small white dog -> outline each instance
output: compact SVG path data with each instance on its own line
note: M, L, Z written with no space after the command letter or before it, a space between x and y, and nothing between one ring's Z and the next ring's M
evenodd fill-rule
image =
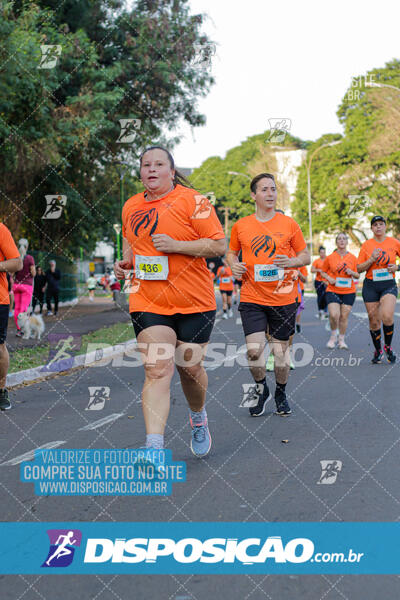
M29 316L26 311L21 313L19 313L17 320L18 320L18 324L23 334L23 339L36 338L40 340L41 335L45 332L45 325L41 315L35 315Z

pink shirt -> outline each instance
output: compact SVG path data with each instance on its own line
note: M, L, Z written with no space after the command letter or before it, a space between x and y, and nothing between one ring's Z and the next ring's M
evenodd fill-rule
M34 258L30 255L25 255L23 262L23 268L19 271L15 273L14 280L15 283L23 284L33 286L33 278L30 272L30 267L35 265Z

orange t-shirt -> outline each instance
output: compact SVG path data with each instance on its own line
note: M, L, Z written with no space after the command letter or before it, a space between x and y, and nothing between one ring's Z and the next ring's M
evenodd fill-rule
M158 200L146 201L144 191L132 197L125 203L122 211L123 235L127 240L132 249L134 257L134 270L140 269L140 275L147 274L145 279L136 277L131 288L129 303L129 312L138 311L151 312L168 315L179 313L188 314L212 310L216 308L215 296L212 281L204 258L180 254L164 254L154 247L151 236L155 234L166 234L178 241L192 241L204 238L216 240L224 238L224 232L213 207L207 199L195 190L178 185L170 192ZM146 279L153 268L168 272L167 279ZM138 255L142 256L139 261L135 260Z
M298 270L303 276L307 278L308 276L307 267L305 266L303 266L298 269ZM303 281L299 278L298 282L301 290L303 291L304 289L304 285Z
M220 266L217 271L217 278L218 276L220 281L219 286L220 291L233 291L234 287L233 282L233 275L230 267Z
M290 217L276 213L273 218L265 222L258 221L255 214L240 219L232 228L230 243L230 249L237 253L242 249L242 260L246 265L247 270L242 277L243 283L241 290L241 301L254 303L269 306L282 306L294 303L298 296L298 288L297 284L298 272L297 268L284 269L283 280L265 281L255 280L255 277L269 276L274 277L274 269L263 269L261 265L274 265L274 255L282 254L290 257L300 252L307 247L299 225Z
M326 290L328 292L333 292L339 294L347 294L356 292L356 287L351 275L346 274L345 269L349 268L353 271L357 272L357 258L352 253L348 252L342 257L336 250L324 259L322 268L325 273L336 279L336 285L328 284Z
M312 266L315 268L321 269L323 268L323 264L325 259L317 258L312 264ZM321 281L326 282L326 281L321 275L319 272L317 272L315 277L315 281Z
M20 257L20 254L11 234L8 228L4 224L0 223L0 261L12 259ZM0 305L8 305L10 302L6 272L0 272Z
M396 256L400 256L400 242L396 239L392 237L386 237L383 242L378 242L373 238L364 242L361 247L357 262L358 265L368 260L371 256L374 249L377 248L381 249L380 255L377 259L366 272L366 278L373 280L373 271L376 269L384 269L390 264L396 264ZM391 276L395 277L394 272Z

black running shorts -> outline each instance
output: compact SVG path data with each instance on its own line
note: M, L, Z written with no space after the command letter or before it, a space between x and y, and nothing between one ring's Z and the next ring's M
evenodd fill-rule
M295 333L295 321L298 302L283 306L267 306L246 302L240 302L238 309L240 312L245 336L258 332L268 332L271 336L280 341L287 341L291 335Z
M186 314L177 313L173 315L164 315L148 312L134 312L130 313L136 337L146 328L159 325L163 325L169 327L175 331L178 341L190 343L205 343L209 341L215 320L216 310L206 311L206 312Z
M393 294L397 299L398 293L398 289L395 280L391 281L379 281L375 282L371 279L365 278L363 284L362 295L364 302L379 302L382 296L386 294Z
M239 285L240 289L242 287L242 283L243 283L241 279L240 280L238 279L234 279L234 284L237 285L235 284Z
M221 295L222 294L225 294L230 297L230 295L231 297L233 292L232 290L228 291L224 290L220 290Z
M8 324L9 312L9 305L0 305L0 344L2 344L6 341Z
M342 294L334 292L326 292L326 300L327 304L334 303L342 304L344 305L353 306L354 302L355 302L356 294L354 293Z

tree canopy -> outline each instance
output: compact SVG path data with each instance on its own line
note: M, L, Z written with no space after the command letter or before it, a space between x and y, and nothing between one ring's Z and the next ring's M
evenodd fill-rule
M193 126L204 125L205 119L196 109L198 98L206 94L213 80L208 70L200 67L194 60L199 47L211 43L201 31L204 15L190 15L187 0L137 0L130 9L123 0L36 0L17 0L3 3L0 9L0 48L2 69L0 83L0 209L3 221L9 226L14 236L28 237L33 247L77 257L80 247L92 252L97 240L114 239L112 224L120 220L119 189L119 172L125 172L125 188L130 196L138 191L137 159L144 147L157 141L173 147L175 124L182 120ZM67 198L61 218L43 219L47 196L53 195Z

